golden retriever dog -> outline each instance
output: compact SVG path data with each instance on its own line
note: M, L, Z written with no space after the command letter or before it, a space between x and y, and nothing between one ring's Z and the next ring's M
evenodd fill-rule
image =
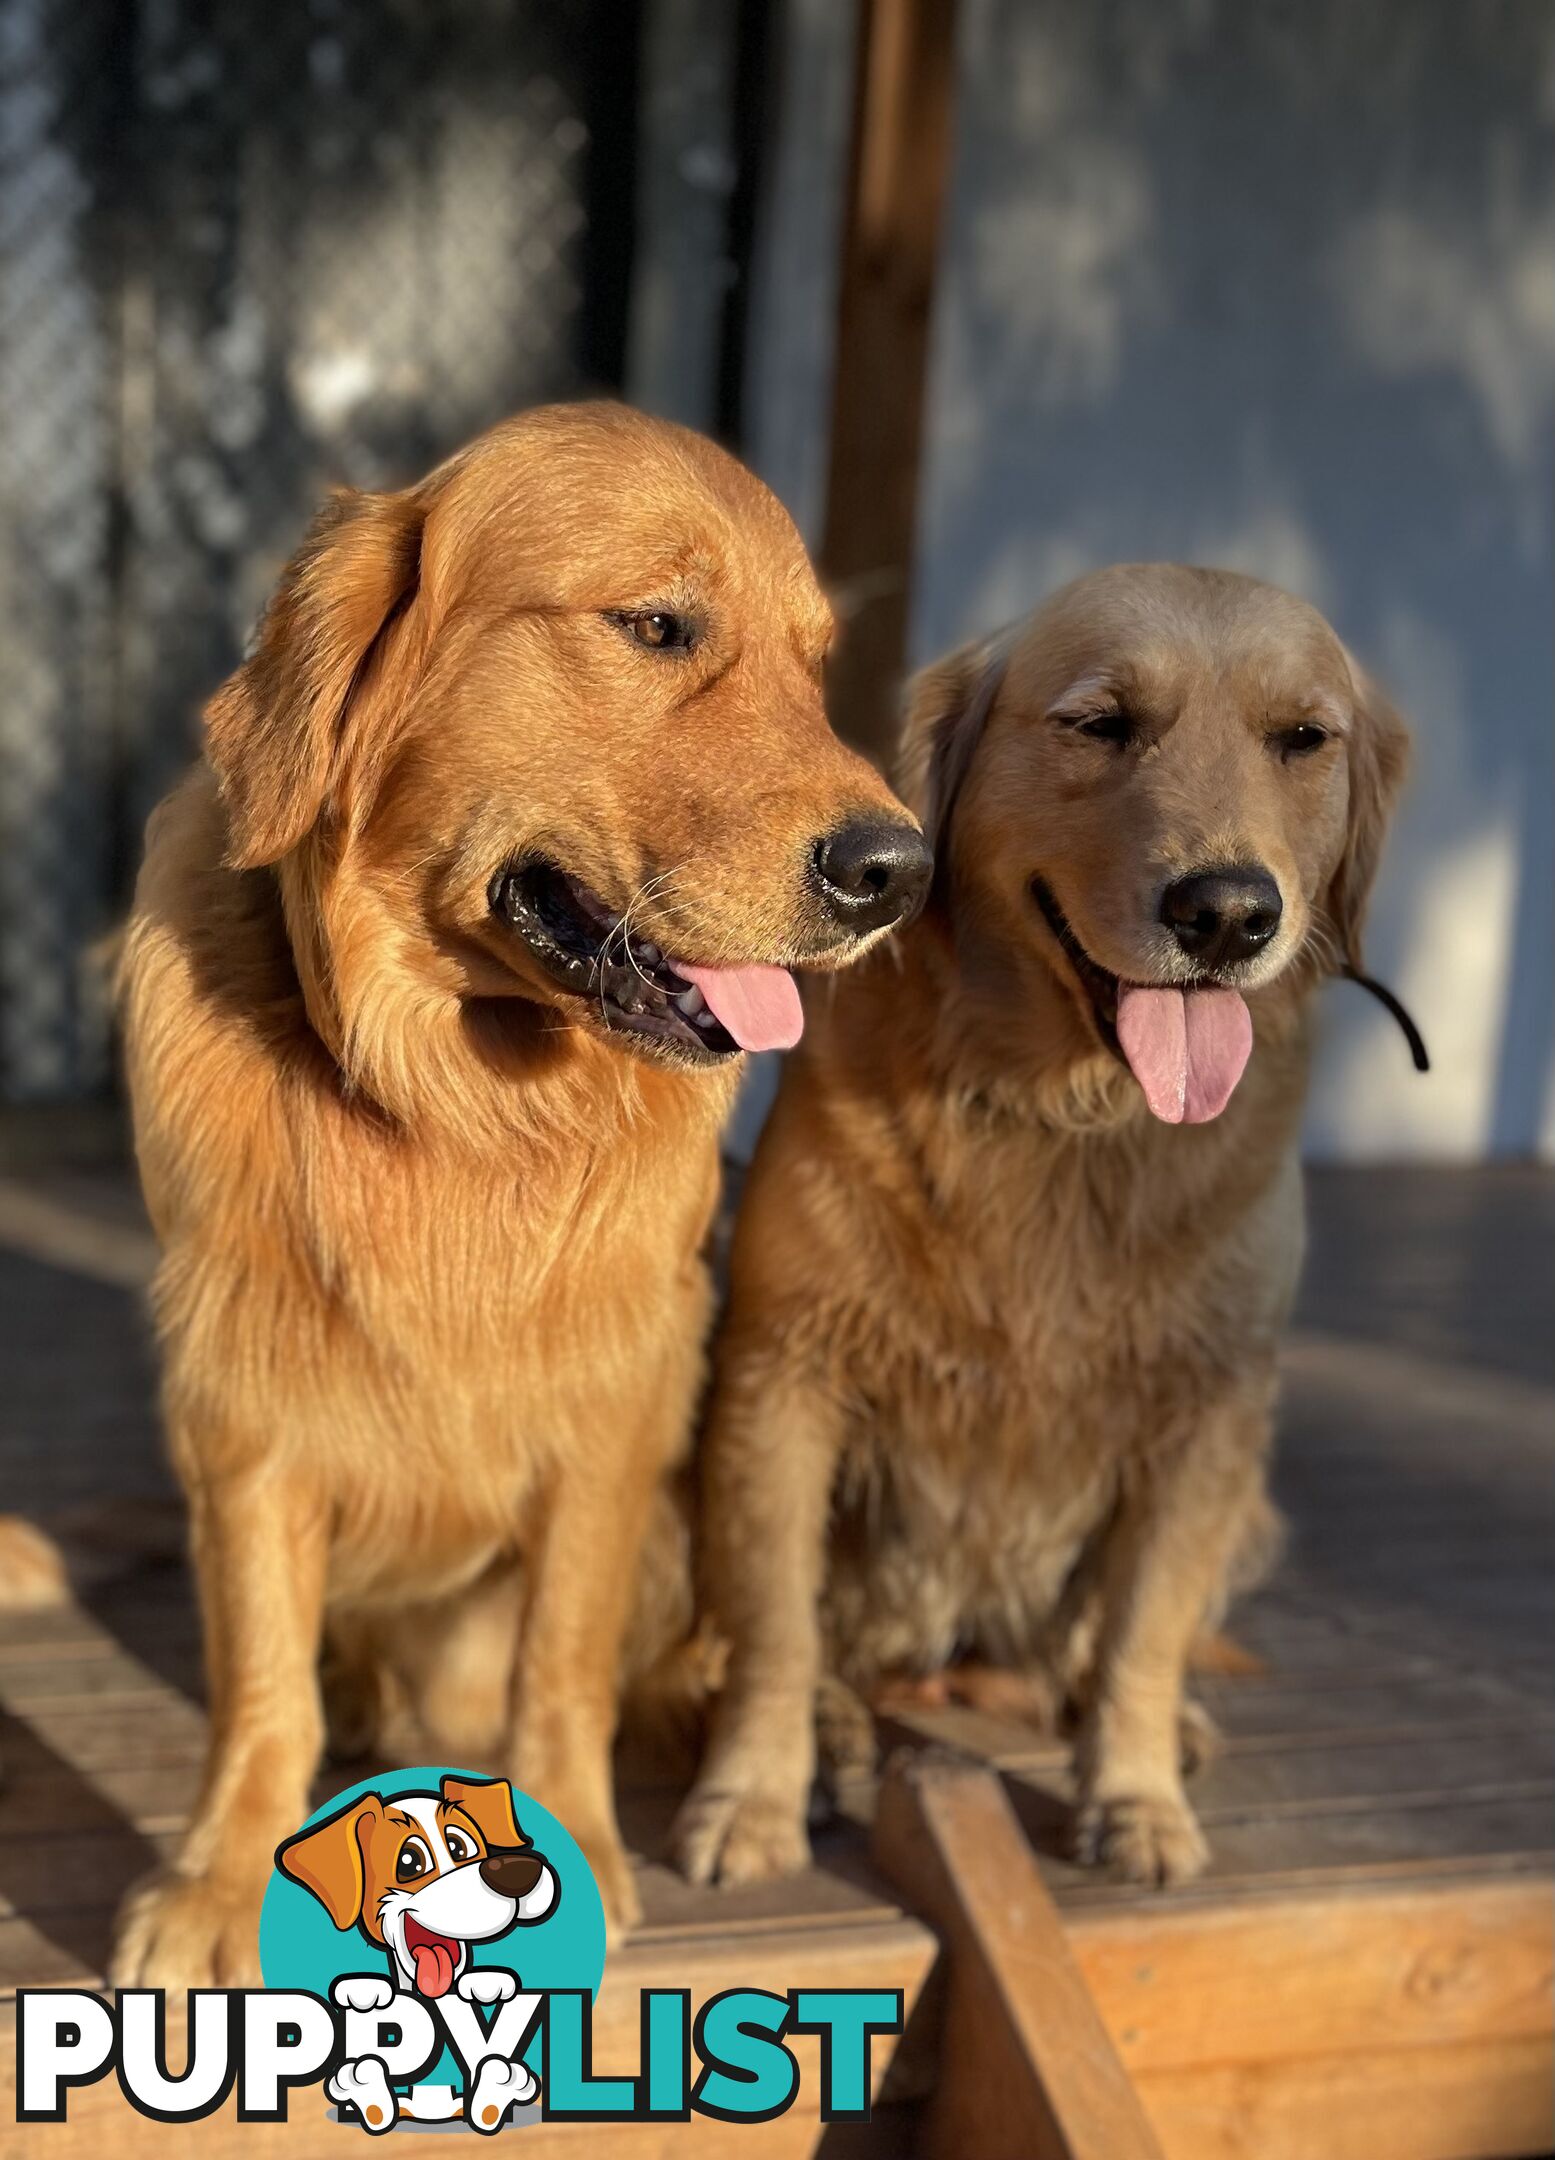
M1207 1857L1178 1761L1186 1662L1196 1633L1274 1522L1263 1491L1278 1347L1304 1240L1297 1154L1313 989L1337 966L1357 964L1361 922L1407 746L1402 724L1317 612L1244 576L1170 566L1115 567L1080 579L1004 639L955 652L916 678L904 735L904 787L937 847L933 895L915 927L844 985L823 986L759 1147L740 1216L704 1456L707 1598L732 1643L730 1674L701 1776L678 1821L678 1857L694 1879L749 1880L803 1864L816 1685L828 1673L860 1693L964 1659L1023 1669L1077 1718L1077 1853L1146 1883L1191 1877Z
M138 1162L163 1254L154 1292L169 1446L188 1499L207 1660L212 1739L203 1790L176 1865L126 1904L114 1967L121 1984L239 1984L256 1978L256 1915L276 1844L302 1820L323 1739L319 1649L398 1664L433 1757L482 1762L557 1813L584 1847L618 1927L636 1910L610 1788L618 1667L645 1518L684 1442L701 1371L710 1297L699 1250L718 1190L718 1133L746 1049L792 1042L803 1019L789 968L848 961L918 904L929 879L926 843L879 778L828 731L819 681L832 623L792 523L764 487L711 443L611 405L540 409L503 424L408 491L333 499L284 573L250 656L207 707L204 759L154 815L120 970ZM493 1612L515 1616L498 1655Z

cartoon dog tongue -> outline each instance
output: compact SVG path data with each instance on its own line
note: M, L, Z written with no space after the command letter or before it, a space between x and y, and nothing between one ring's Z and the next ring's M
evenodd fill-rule
M800 1039L805 1019L794 977L782 968L761 963L732 968L701 968L675 960L675 969L699 989L709 1009L742 1049L749 1051L792 1048Z
M1120 989L1116 1027L1119 1043L1155 1117L1170 1124L1208 1122L1222 1111L1243 1074L1252 1046L1252 1022L1243 999L1233 990L1161 988L1122 985Z
M417 1990L424 1996L437 1997L448 1991L453 1981L456 1961L453 1946L442 1937L419 1939L412 1947Z

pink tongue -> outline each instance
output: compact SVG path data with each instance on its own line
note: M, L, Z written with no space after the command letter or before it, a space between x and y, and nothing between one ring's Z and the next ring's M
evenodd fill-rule
M785 969L763 964L721 969L695 967L676 960L673 967L700 990L708 1007L736 1042L747 1051L791 1048L799 1041L803 1028L803 1011L795 981Z
M1121 986L1116 1026L1119 1042L1155 1116L1171 1124L1208 1122L1223 1110L1240 1079L1252 1047L1252 1021L1242 998L1231 990L1193 990Z
M447 1944L440 1942L418 1942L413 1951L416 1973L416 1985L419 1992L428 1997L438 1997L447 1991L452 1982L454 1971L454 1958Z

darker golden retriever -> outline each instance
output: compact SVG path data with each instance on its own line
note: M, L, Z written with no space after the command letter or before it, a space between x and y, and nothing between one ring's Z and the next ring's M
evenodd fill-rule
M1206 1857L1179 1768L1185 1666L1195 1632L1272 1524L1262 1487L1279 1341L1303 1247L1297 1151L1314 987L1351 963L1407 745L1402 723L1315 611L1268 586L1231 574L1145 565L1084 577L1002 641L961 650L918 676L906 725L903 792L922 809L939 855L932 900L914 929L845 983L824 987L759 1149L742 1210L706 1449L704 1519L710 1601L732 1642L731 1675L702 1775L678 1822L679 1857L693 1877L740 1881L802 1863L816 1683L826 1670L859 1691L963 1657L1022 1667L1078 1715L1078 1849L1146 1882L1190 1876Z
M658 1481L682 1448L700 1374L708 1292L699 1250L718 1187L717 1136L744 1048L792 1041L801 1014L789 966L831 967L852 958L922 898L928 850L882 782L828 732L818 684L831 621L791 522L761 484L708 442L617 408L579 405L521 415L403 493L338 497L282 577L253 654L209 704L205 759L155 815L122 963L121 994L140 1169L163 1253L155 1294L168 1439L190 1504L213 1730L203 1794L174 1869L133 1896L121 1922L115 1969L121 1983L176 1985L256 1979L256 1918L275 1847L302 1820L323 1737L319 1647L395 1666L435 1754L478 1758L556 1811L587 1851L614 1921L630 1921L635 1901L614 1818L609 1752L635 1556Z

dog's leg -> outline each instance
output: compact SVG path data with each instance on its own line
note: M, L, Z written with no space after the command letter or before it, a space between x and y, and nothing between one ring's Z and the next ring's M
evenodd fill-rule
M201 1605L211 1729L202 1793L178 1859L171 1869L132 1892L120 1916L112 1973L117 1986L244 1986L258 1983L258 1916L276 1845L303 1820L324 1737L317 1671L327 1552L326 1512L313 1493L275 1473L208 1481L191 1492L192 1549Z
M1096 1665L1077 1747L1076 1853L1084 1861L1109 1863L1130 1880L1159 1884L1189 1879L1205 1866L1208 1849L1183 1791L1180 1748L1187 1655L1207 1607L1219 1586L1260 1471L1268 1430L1267 1404L1242 1398L1213 1407L1182 1445L1162 1447L1123 1498L1105 1556Z
M511 1747L511 1782L553 1811L581 1846L595 1875L612 1929L625 1932L641 1917L636 1888L619 1832L614 1805L611 1751L618 1712L622 1637L634 1594L637 1560L662 1455L647 1441L638 1451L613 1447L589 1461L570 1461L554 1472L536 1510L535 1534L526 1551L522 1578L525 1591L515 1672L515 1722ZM654 1375L648 1374L643 1389L651 1398Z
M707 1758L671 1834L677 1864L695 1882L745 1883L796 1870L808 1864L807 1804L815 1767L815 1706L822 1661L819 1607L825 1556L827 1510L842 1429L841 1407L817 1380L727 1352L704 1446L704 1546L709 1602L731 1645L728 1679L715 1711Z

